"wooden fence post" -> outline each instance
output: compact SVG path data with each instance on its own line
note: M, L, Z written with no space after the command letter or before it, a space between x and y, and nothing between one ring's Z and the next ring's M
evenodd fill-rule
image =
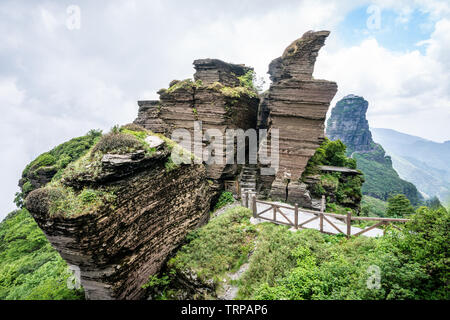
M299 204L295 203L295 227L294 225L295 229L298 229L298 205Z
M277 208L274 204L272 207L273 207L273 221L276 221L276 212Z
M323 232L323 217L325 209L325 197L323 194L322 197L320 212L320 220L319 218L320 224L320 232Z
M256 195L257 194L253 195L252 201L253 217L256 218L257 216L257 208L256 199Z
M249 192L247 190L245 194L246 195L245 198L245 207L248 208L249 208L249 198L248 200L249 196Z
M351 234L351 218L352 214L350 210L349 212L348 210L347 215L346 221L347 225L347 238L350 238Z

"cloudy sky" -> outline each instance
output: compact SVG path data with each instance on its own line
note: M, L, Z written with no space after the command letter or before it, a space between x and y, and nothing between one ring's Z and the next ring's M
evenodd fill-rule
M94 127L107 130L114 125L131 122L137 115L137 100L157 98L156 91L167 86L171 80L189 78L193 75L192 61L197 58L217 58L230 62L247 64L254 67L259 76L265 76L269 62L280 55L285 47L308 30L330 30L331 34L319 55L314 77L337 81L339 90L332 105L339 99L351 93L364 96L369 102L368 118L371 126L389 128L440 142L450 139L450 3L446 0L403 1L399 0L370 1L358 0L253 1L243 0L211 1L124 0L108 1L13 1L1 0L0 5L0 138L1 158L0 219L14 209L13 200L22 168L39 154L73 137L82 135Z

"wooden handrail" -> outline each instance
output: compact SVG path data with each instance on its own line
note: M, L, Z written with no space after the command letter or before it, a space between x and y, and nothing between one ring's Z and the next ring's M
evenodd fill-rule
M293 209L295 208L287 205L282 205L273 203L260 200L257 200L258 203L264 204L272 206L275 206L281 208L289 209Z
M371 221L377 221L394 222L406 222L410 221L410 219L392 218L374 217L352 217L352 220L356 220Z
M352 237L351 230L351 221L377 221L377 223L354 234L353 236L357 236L362 234L382 225L387 225L394 222L402 222L402 223L410 221L410 219L396 218L370 217L364 217L352 216L350 211L345 215L333 213L325 212L325 197L322 196L320 211L302 208L299 208L297 202L294 207L287 205L283 205L256 199L256 195L252 195L251 202L253 214L254 217L273 222L285 225L292 226L296 229L302 227L315 219L319 219L319 226L320 232L324 232L323 224L324 220L340 233L344 233L331 221L326 216L344 220L347 228L345 233L348 238ZM299 224L299 212L310 213L315 215L315 216ZM294 212L294 223L280 210L281 208L295 211ZM257 212L257 203L268 205L269 207L265 209L260 213ZM273 219L267 218L261 215L269 211L273 209ZM285 219L289 222L278 221L277 218L277 210ZM249 194L247 191L246 194L245 201L248 207L249 201ZM400 229L394 225L395 228Z

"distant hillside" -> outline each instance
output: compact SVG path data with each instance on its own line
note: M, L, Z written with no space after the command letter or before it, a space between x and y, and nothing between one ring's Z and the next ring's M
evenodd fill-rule
M26 209L22 209L11 213L0 223L0 300L61 300L84 299L83 290L72 290L67 286L68 280L71 276L66 263L48 241L44 234Z
M333 109L330 117L327 123L326 136L332 140L340 140L347 145L347 153L353 158L357 160L357 167L364 173L365 181L362 188L362 193L385 201L389 196L397 194L405 194L414 206L418 204L423 200L421 195L413 183L401 179L399 175L393 167L391 158L385 154L385 151L381 145L374 142L372 136L366 116L368 106L368 102L362 97L354 95L349 95L338 101Z
M418 137L398 132L391 129L371 128L374 140L382 144L388 153L392 158L393 166L402 178L414 183L420 191L428 197L437 196L443 201L448 201L450 197L450 141L439 143L431 141Z

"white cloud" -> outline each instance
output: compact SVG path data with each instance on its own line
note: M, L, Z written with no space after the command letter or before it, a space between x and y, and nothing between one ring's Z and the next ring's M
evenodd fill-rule
M37 155L72 137L81 135L93 128L107 129L117 123L131 122L137 114L136 100L156 98L155 92L172 80L191 77L193 73L192 60L199 58L219 58L231 62L252 65L260 76L266 74L269 62L280 55L286 46L309 29L329 29L332 33L319 57L315 75L321 78L338 81L340 96L351 92L364 95L371 104L370 122L379 126L398 124L400 129L412 126L415 115L402 116L402 112L420 112L421 117L435 121L437 106L448 104L449 82L443 69L448 67L448 36L448 24L444 21L436 25L436 29L427 45L426 55L415 52L397 54L383 48L374 39L368 39L358 47L345 48L334 30L350 10L372 3L404 13L400 20L408 17L409 10L420 8L432 13L434 19L449 13L448 3L440 1L355 0L337 1L318 0L288 1L268 0L259 2L242 0L214 1L135 1L127 0L105 1L76 1L81 10L81 29L72 31L66 28L67 4L60 1L29 2L4 0L0 6L0 107L1 113L0 143L3 154L0 163L5 176L0 187L0 218L10 210L17 182L24 166ZM440 137L439 127L448 117L444 110L433 126L420 136Z
M372 127L387 127L426 138L441 141L450 139L450 130L448 126L450 122L450 72L448 56L450 49L450 33L447 29L450 25L448 20L441 20L436 25L436 30L427 43L428 47L425 56L416 50L409 52L393 52L384 48L374 39L367 39L359 45L348 48L341 48L333 52L328 46L321 54L317 64L315 76L322 78L335 80L338 84L339 90L333 104L345 95L351 93L363 96L369 101L368 119Z

